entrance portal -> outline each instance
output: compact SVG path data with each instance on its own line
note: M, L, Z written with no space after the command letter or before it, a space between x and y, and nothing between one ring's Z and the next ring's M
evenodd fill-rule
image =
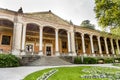
M52 45L46 45L46 56L52 56Z
M33 45L32 44L28 44L27 46L26 44L26 52L33 52Z

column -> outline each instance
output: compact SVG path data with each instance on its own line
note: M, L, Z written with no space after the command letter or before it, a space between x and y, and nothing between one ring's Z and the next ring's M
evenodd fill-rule
M70 32L67 32L67 37L68 35L67 39L68 37L68 53L71 53L71 48L70 43L71 45L70 40L71 42L70 37Z
M120 48L118 43L118 39L116 39L116 43L118 52L119 55L120 53Z
M14 29L13 34L13 39L12 52L13 55L20 55L21 46L21 42L22 38L21 40L22 34L22 23L15 22L14 24L14 28L13 31Z
M90 40L92 52L92 54L94 54L94 50L93 39L93 35L90 35Z
M102 56L102 52L100 40L100 36L97 37L98 42L99 50L100 55Z
M107 42L107 38L105 37L104 39L106 51L107 55L109 55L108 46Z
M86 54L85 45L84 34L81 34L82 42L82 44L83 54Z
M55 29L55 43L56 47L55 45L56 49L56 54L54 55L59 56L60 56L59 51L59 44L58 33L58 29Z
M22 51L21 55L25 55L25 45L26 33L26 24L24 24L22 30Z
M43 56L43 51L42 47L43 43L43 27L40 27L39 38L39 55L42 56Z
M115 54L114 49L113 43L113 39L110 39L112 49L112 53Z
M72 52L72 56L76 56L77 55L75 49L75 37L74 32L71 32L71 43L72 47L71 45Z

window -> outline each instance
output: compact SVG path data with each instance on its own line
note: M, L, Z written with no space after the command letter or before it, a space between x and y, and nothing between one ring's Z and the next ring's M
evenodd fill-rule
M2 38L2 43L0 44L5 45L10 45L10 40L11 36L3 35Z

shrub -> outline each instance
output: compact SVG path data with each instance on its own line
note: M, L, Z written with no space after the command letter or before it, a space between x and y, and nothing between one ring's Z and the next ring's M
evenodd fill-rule
M114 59L112 58L104 58L104 62L107 63L113 63Z
M80 57L75 57L74 60L74 64L81 64L82 62Z
M21 60L17 57L13 55L9 54L0 54L0 67L16 67L20 65L19 60Z
M97 59L93 57L84 57L83 63L86 64L96 64L97 63Z

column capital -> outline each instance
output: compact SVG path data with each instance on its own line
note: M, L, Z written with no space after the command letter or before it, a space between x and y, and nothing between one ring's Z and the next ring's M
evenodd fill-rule
M60 30L56 28L55 31L56 32L58 32Z
M89 37L92 38L93 36L93 34L90 34Z
M84 37L85 33L81 33L81 36Z
M43 26L40 26L39 29L43 29Z

